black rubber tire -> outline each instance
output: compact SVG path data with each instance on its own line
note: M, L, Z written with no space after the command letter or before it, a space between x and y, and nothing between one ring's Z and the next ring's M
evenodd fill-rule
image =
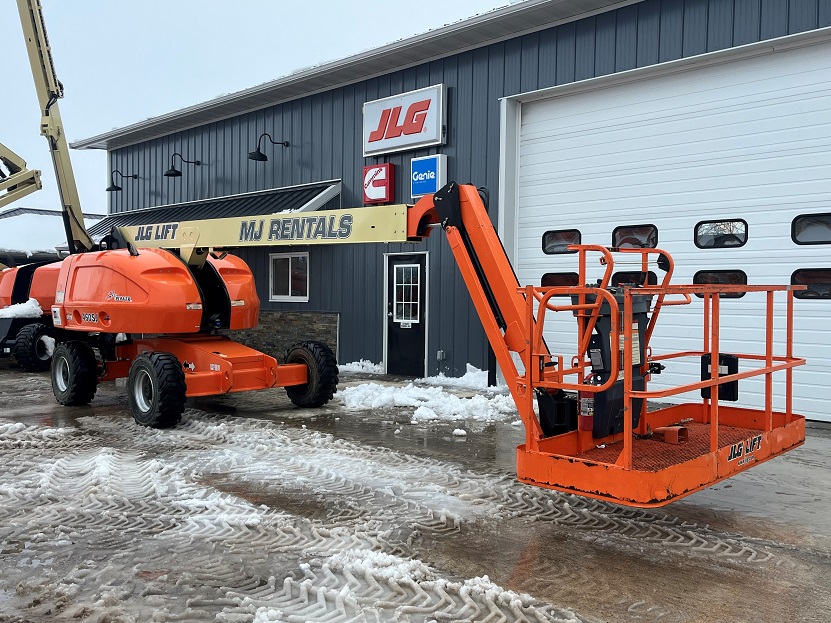
M50 369L52 356L48 353L43 338L45 337L54 339L54 332L50 326L40 323L33 323L23 327L18 333L15 340L14 353L16 360L23 369L30 372L42 372Z
M140 354L132 363L127 382L128 399L133 419L140 425L155 428L169 428L175 426L180 422L185 405L187 388L183 368L176 356L170 353L158 352Z
M54 395L60 404L68 406L76 406L88 404L94 398L98 385L97 363L93 349L87 343L79 341L67 341L57 345L52 357L51 368L51 378Z
M308 383L300 385L286 387L287 395L295 405L301 407L319 407L329 402L337 389L338 377L338 369L335 356L328 346L320 342L308 340L295 344L288 351L286 358L286 363L304 363L308 369Z

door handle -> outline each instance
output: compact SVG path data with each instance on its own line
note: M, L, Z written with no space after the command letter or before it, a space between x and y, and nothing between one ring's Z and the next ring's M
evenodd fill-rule
M391 311L389 312L388 313L388 317L393 317L393 313Z

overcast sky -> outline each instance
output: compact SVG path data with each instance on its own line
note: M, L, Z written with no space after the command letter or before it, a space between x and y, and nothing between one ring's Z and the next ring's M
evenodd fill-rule
M348 56L512 3L508 0L308 0L302 3L276 0L70 0L42 0L44 16L58 76L66 90L60 106L67 137L71 142L266 82L312 65ZM60 207L53 170L45 139L39 135L40 115L15 3L5 0L0 5L0 40L3 44L2 81L0 104L0 142L21 156L30 167L42 170L44 188L15 204L21 206L55 208ZM106 213L108 176L105 151L73 149L71 156L84 212Z

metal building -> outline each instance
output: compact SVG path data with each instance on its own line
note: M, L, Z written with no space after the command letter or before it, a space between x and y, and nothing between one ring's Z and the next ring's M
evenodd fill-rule
M132 212L145 209L184 210L204 215L263 214L283 210L364 206L364 190L382 195L393 181L389 203L413 203L412 192L442 177L489 187L492 215L522 283L539 283L543 276L567 270L542 249L545 232L578 229L584 241L610 245L616 228L654 224L660 244L690 266L681 278L719 278L719 271L743 271L750 282L785 281L791 277L811 282L818 298L831 263L822 229L831 219L831 98L831 3L826 0L527 0L452 25L210 101L80 141L72 147L108 150L112 170L138 175L110 194L110 218L139 218ZM384 361L388 372L414 375L464 373L466 363L492 369L483 333L446 244L438 237L425 244L316 245L247 249L241 253L257 275L263 313L290 313L308 326L318 317L335 317L338 361ZM831 364L831 331L821 326L828 302L805 301L802 311L822 337L805 332L803 344L821 342L811 371L802 377L811 394L794 408L818 419L829 419L820 404L825 372ZM744 222L744 243L732 245L713 241L701 223ZM679 327L668 323L666 339L675 338ZM162 176L170 166L182 171L181 177ZM802 233L798 218L809 219L809 233ZM247 158L256 150L268 156L268 161ZM774 249L782 255L764 264Z

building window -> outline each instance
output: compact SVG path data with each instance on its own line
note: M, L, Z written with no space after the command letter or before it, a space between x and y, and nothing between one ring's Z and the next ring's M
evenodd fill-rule
M575 253L577 252L568 249L568 245L581 244L581 232L576 229L568 229L566 230L555 230L545 232L542 238L542 249L545 254L554 254Z
M395 268L394 281L394 322L416 323L420 322L420 264L396 264Z
M544 274L541 280L541 287L571 287L579 285L579 275L575 272L563 272L559 273L548 273Z
M797 244L803 245L822 244L827 244L831 243L831 214L825 213L819 214L798 215L792 222L792 228L791 232L792 240Z
M657 285L657 275L652 271L645 273L641 271L626 271L624 272L618 272L614 273L611 279L611 286L618 286L622 284L649 285Z
M801 291L794 291L794 297L800 299L815 299L820 298L827 299L831 299L831 269L825 268L813 268L809 269L800 269L794 272L791 277L791 285L806 285L808 289Z
M695 226L694 243L699 248L737 248L745 245L748 238L748 227L746 221L738 219L736 220L705 221L699 223Z
M624 226L617 227L613 230L612 239L612 248L656 248L658 243L658 231L656 226L649 224L642 225Z
M280 302L308 302L309 280L309 256L308 252L300 253L270 254L270 291L269 300Z
M746 273L740 270L711 270L707 271L700 271L695 274L693 278L693 284L724 285L747 285L747 277ZM740 298L744 296L746 292L735 292L731 293L721 293L719 298ZM704 294L696 293L699 298L704 298Z

